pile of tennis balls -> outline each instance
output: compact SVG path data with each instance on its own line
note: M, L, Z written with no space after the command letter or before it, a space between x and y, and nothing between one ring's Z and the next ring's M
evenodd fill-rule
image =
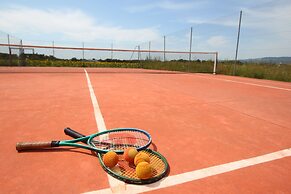
M134 165L136 166L135 171L138 178L143 179L147 179L152 177L152 168L150 162L150 158L148 154L144 152L139 152L135 149L137 148L130 147L125 150L123 155L125 160L131 165L135 164ZM117 164L119 159L117 154L113 151L110 151L103 155L103 161L106 166L110 168L112 168Z

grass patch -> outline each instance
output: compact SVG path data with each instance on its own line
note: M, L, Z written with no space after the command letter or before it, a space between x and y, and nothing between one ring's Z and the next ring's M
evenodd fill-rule
M239 63L237 64L236 65L236 71L235 75L243 77L247 77L261 79L265 79L283 81L290 82L291 80L291 65L287 64L270 64L248 63ZM217 71L218 74L233 75L233 63L235 62L227 61L225 62L220 62L218 66Z
M20 56L12 55L11 59L7 54L0 54L0 66L22 66L36 66L45 67L49 66L58 67L90 67L125 68L134 68L153 69L158 70L179 71L183 72L204 73L213 73L213 61L202 61L198 60L189 62L184 60L169 61L163 62L158 60L144 61L109 60L97 61L84 61L75 59L73 60L58 59L51 56L40 55L42 58L36 55L25 56ZM291 65L287 64L269 64L247 63L242 63L240 62L236 64L236 71L235 75L238 76L262 79L276 80L281 81L291 82ZM220 61L217 66L216 74L233 75L234 61Z

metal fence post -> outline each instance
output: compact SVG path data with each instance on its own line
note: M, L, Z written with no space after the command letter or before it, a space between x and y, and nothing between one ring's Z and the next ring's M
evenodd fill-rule
M166 36L162 37L164 38L164 56L163 60L165 63L166 59L166 51L165 53L166 47Z
M138 45L138 60L139 62L141 57L140 56L140 45Z
M151 48L151 41L149 41L149 55L148 60L151 60L151 50L150 52Z
M55 41L52 41L53 51L53 57L55 57L54 42Z
M113 42L111 45L111 60L113 60Z
M192 45L192 37L193 27L191 27L190 32L190 42L189 55L189 61L191 61L191 57Z
M238 30L237 40L236 49L235 60L233 70L233 75L237 74L236 73L236 66L238 54L239 42L240 35L241 23L242 15L242 11L240 11L239 23Z

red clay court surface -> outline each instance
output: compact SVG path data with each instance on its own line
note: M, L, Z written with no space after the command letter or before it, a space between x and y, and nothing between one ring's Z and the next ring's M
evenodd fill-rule
M291 193L291 83L217 75L203 74L192 74L173 72L136 69L119 69L87 68L88 77L83 68L48 68L0 67L0 102L1 162L0 183L1 193L108 193L120 191L126 193L144 192L155 193ZM133 127L148 130L158 151L166 157L171 167L169 176L163 180L152 185L138 186L126 185L121 188L110 188L108 177L99 164L97 158L88 151L78 148L18 153L15 149L16 142L25 141L69 139L62 131L66 126L86 134L98 132L95 108L92 104L92 92L90 95L88 79L91 84L107 129L123 127Z

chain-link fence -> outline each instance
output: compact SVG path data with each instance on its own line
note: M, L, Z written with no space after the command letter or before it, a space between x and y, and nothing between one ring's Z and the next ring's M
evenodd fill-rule
M133 49L126 49L133 46L126 45L127 48L116 48L116 44L122 46L121 42L118 44L110 43L107 48L93 47L101 44L85 43L78 44L68 43L59 43L55 41L45 42L23 41L13 37L14 42L11 42L12 37L8 34L2 33L0 45L1 56L0 63L3 66L13 66L17 65L22 66L62 66L85 67L113 67L136 68L161 69L194 72L203 72L214 73L216 72L217 56L218 52L191 52L189 48L183 49L174 46L180 44L173 44L177 39L173 41L167 40L164 36L161 43L162 46L159 45L159 41L151 41L133 47ZM171 43L166 48L167 42ZM188 40L190 35L189 33L188 33Z
M150 68L176 70L194 72L206 72L213 73L216 65L217 67L216 72L221 74L238 75L249 77L262 78L290 81L290 71L291 63L290 52L291 38L289 34L291 31L291 26L289 20L288 9L283 6L279 7L270 7L258 6L242 10L241 26L239 40L238 40L239 12L235 12L226 16L211 19L189 20L189 25L192 26L163 35L153 40L149 40L144 42L112 40L98 40L90 42L74 42L23 40L4 33L0 33L0 53L1 57L0 61L0 65L27 65L40 66L44 65L61 66L95 66L130 67ZM45 47L28 47L24 45L28 45L47 46ZM217 53L219 53L219 63L217 63Z

